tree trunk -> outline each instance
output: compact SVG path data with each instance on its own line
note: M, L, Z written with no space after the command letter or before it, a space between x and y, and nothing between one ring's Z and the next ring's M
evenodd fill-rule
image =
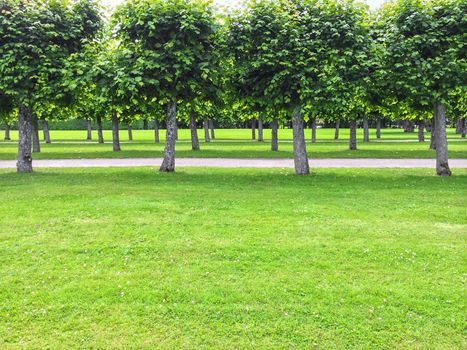
M167 109L167 120L166 141L164 153L164 159L160 168L161 172L175 172L175 155L176 133L176 122L177 104L176 100L168 102Z
M32 135L33 149L33 153L40 153L41 151L39 135L38 124L38 118L35 116L33 116L32 125Z
M263 124L262 117L259 117L258 122L258 140L259 142L263 142L264 141L263 134Z
M100 116L99 115L96 119L97 123L98 137L98 143L103 144L104 142L103 133L102 124L102 120Z
M209 126L211 133L211 139L214 140L215 138L215 133L214 124L212 119L209 119Z
M303 115L300 106L296 106L292 114L293 134L294 158L295 170L297 175L307 175L310 173L309 168L309 164L306 151L306 145L304 133L304 126Z
M113 151L121 151L119 136L119 121L118 116L116 111L113 111L112 114L112 127L113 147Z
M32 156L31 151L32 143L32 118L33 120L32 112L30 108L24 106L20 106L18 120L18 126L19 136L18 149L17 172L22 173L28 172L32 172Z
M462 118L463 122L461 133L461 137L464 138L466 137L467 125L467 118Z
M206 143L210 142L209 127L208 119L206 117L203 122L204 135L205 141Z
M154 135L155 143L159 143L160 142L159 127L158 120L156 117L154 120Z
M446 109L445 105L437 102L434 106L434 119L436 120L435 125L436 152L437 153L436 164L436 171L439 176L451 176L451 172L448 163L448 147L446 133Z
M177 121L175 121L175 140L178 141L179 137L179 133Z
M376 137L377 139L381 139L381 119L382 118L378 117L376 123Z
M49 128L48 121L44 119L41 119L42 126L43 130L43 136L46 143L49 144L51 143L50 133Z
M278 151L278 119L279 118L275 117L272 122L271 125L271 150L274 151Z
M337 140L339 139L339 132L340 124L340 120L337 120L335 124L335 132L334 139Z
M197 131L197 127L196 123L195 112L191 111L190 114L190 126L191 134L192 150L199 150L200 148L198 136Z
M429 148L433 150L436 150L436 136L435 132L436 126L436 122L435 118L433 118L431 128L430 146Z
M10 125L7 123L5 123L5 135L4 140L7 141L11 140L10 133Z
M351 120L350 123L350 131L349 146L349 150L357 150L357 135L356 137L357 131L357 123L355 120Z
M91 122L90 120L86 120L87 139L88 141L92 140L92 131Z
M368 117L365 115L363 118L364 137L364 142L369 142L370 140L369 132Z
M311 128L311 142L314 143L316 142L316 120L317 119L313 118L310 120Z
M252 139L253 140L257 139L256 138L256 126L255 119L252 119L251 123Z
M419 142L423 142L425 141L424 132L425 126L425 122L422 120L420 120L418 128L418 140Z
M147 118L143 119L143 130L149 130L149 124Z
M128 125L127 127L128 131L128 137L129 141L133 141L132 125Z
M460 118L457 123L456 128L456 134L461 134L463 129L464 119L465 118Z

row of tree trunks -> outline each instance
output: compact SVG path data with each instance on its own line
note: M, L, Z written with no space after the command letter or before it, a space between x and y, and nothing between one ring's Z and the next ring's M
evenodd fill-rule
M162 172L173 172L175 169L175 152L176 134L175 136L176 128L176 122L177 104L176 100L175 100L168 103L167 108L167 120L166 141L164 153L164 159L161 165L160 170Z
M306 149L306 145L304 133L304 124L303 115L299 106L293 110L292 121L293 129L294 163L295 167L295 171L297 175L307 175L310 173L309 168L309 164Z
M118 116L116 110L112 111L112 129L113 147L113 151L121 151L119 136L119 121Z
M49 128L48 121L44 119L41 119L42 127L43 131L43 135L44 141L48 144L52 143L51 142L50 133Z
M11 140L10 133L10 125L7 123L5 123L5 133L4 140L7 141Z
M190 114L190 126L191 134L192 150L199 150L200 148L198 136L197 132L196 117L195 112L191 111Z
M334 139L337 140L339 139L339 134L340 124L340 120L337 120L335 124L335 132Z
M19 140L18 145L18 149L17 172L21 173L32 172L32 156L31 152L32 144L32 127L33 119L32 110L28 107L24 106L20 106L19 110L18 121Z
M414 122L411 120L404 120L402 121L404 132L409 133L414 132L414 127L415 129Z
M368 117L366 115L363 117L363 121L364 137L364 142L369 142L370 140L369 132L369 128Z
M274 151L278 151L278 119L279 118L275 117L272 122L271 125L271 135L272 133L271 142L271 150Z
M204 136L205 140L206 143L210 142L209 126L209 122L207 118L206 117L203 121Z

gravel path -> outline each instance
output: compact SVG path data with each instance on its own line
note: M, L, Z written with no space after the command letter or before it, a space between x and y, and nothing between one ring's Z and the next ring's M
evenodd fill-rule
M310 159L310 166L313 168L435 168L435 159ZM93 167L127 167L150 166L158 167L162 163L162 158L129 158L125 159L79 159L33 160L33 167L38 168L70 168ZM176 158L176 165L182 167L212 167L235 168L293 168L294 164L292 159L246 159L224 158ZM449 162L451 168L467 168L467 159L450 159ZM6 160L8 161L0 161L0 168L16 168L16 161Z

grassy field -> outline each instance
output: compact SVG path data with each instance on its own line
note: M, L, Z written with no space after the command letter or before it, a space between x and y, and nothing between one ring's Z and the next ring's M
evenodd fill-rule
M291 170L180 169L176 174L161 174L153 168L41 170L33 174L17 174L12 171L0 170L2 197L0 204L0 349L63 349L245 349L465 349L465 259L467 171L459 169L452 178L434 177L431 169L405 170L320 170L308 177L293 176Z
M371 129L372 143L362 143L362 130L359 130L359 143L357 151L348 151L348 129L341 129L341 140L333 141L334 129L317 129L318 143L308 143L308 154L314 158L435 158L435 152L429 149L428 141L424 143L412 142L417 140L416 133L405 133L400 129L382 129L382 141L375 140L375 131ZM89 158L124 158L159 157L163 155L165 132L161 131L161 143L155 144L153 140L153 131L134 130L134 141L128 142L127 130L121 130L122 152L113 152L111 142L111 131L106 131L104 137L107 144L99 144L95 141L85 142L86 131L51 131L53 143L49 145L43 144L42 152L33 156L37 159ZM292 142L292 132L289 128L279 130L280 143L278 152L271 152L269 140L270 136L270 130L265 130L265 142L251 141L251 131L247 129L240 129L232 130L222 129L216 130L216 140L207 144L204 141L201 130L198 131L201 142L201 151L192 151L188 130L184 129L179 131L179 141L177 145L177 157L209 157L218 158L222 157L243 158L289 158L293 157ZM449 145L449 157L454 158L467 158L467 141L454 133L454 129L448 129ZM16 132L12 134L13 141L9 142L0 141L0 160L16 159L17 149L16 141L17 137ZM306 136L310 139L310 130L306 130ZM93 140L97 139L95 131ZM425 137L429 140L428 132Z

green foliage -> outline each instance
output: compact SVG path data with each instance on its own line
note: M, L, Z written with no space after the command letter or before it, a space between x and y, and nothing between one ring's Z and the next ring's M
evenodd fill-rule
M26 105L32 108L37 104L50 103L54 101L65 102L71 98L63 88L64 64L71 53L78 52L86 41L92 39L100 25L98 7L91 0L81 0L71 5L64 1L38 1L18 2L11 0L0 0L0 91L14 100L15 105Z
M407 98L417 104L425 106L431 106L436 102L446 103L449 99L450 92L467 84L467 60L465 54L465 46L467 22L467 4L461 0L400 0L385 6L380 19L384 28L385 57L384 58L385 68L389 73L390 81L394 95L401 99Z
M136 56L132 69L138 72L142 90L149 100L155 98L163 101L177 99L188 101L198 97L201 93L207 95L218 85L218 71L219 53L216 49L219 29L213 9L209 1L179 0L174 1L154 0L128 1L118 9L113 19L117 36L127 48L132 50Z

